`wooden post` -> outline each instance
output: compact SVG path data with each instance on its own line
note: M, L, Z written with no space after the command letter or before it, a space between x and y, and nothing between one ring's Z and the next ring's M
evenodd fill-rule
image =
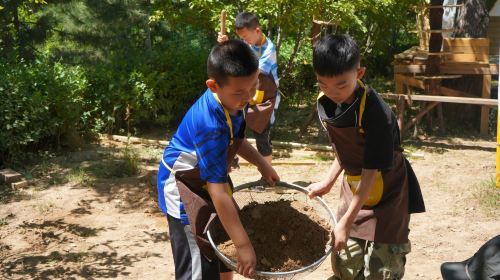
M485 106L482 106L481 109L480 135L486 135L488 134L489 122L489 107ZM491 84L491 75L487 74L485 74L484 76L483 74L482 98L490 98Z
M438 102L432 102L420 111L409 123L405 125L404 130L406 130L417 123L418 121L430 111L440 103Z
M397 116L398 120L397 120L400 131L401 137L403 134L404 122L405 104L406 102L404 96L398 96L397 103Z
M220 20L220 32L222 35L226 35L226 21L227 15L225 10L223 10L221 11Z
M497 97L498 101L497 114L497 139L496 160L496 186L499 190L500 188L500 85L496 88L498 88L498 92ZM499 82L500 80L500 70L499 72ZM499 57L500 55L500 47L499 49Z
M431 32L429 40L429 51L430 53L427 60L426 75L438 75L440 71L441 56L435 54L441 52L442 42L442 38L443 38L441 33L437 33ZM438 30L442 29L442 21L444 12L443 8L434 8L429 10L429 22L431 30ZM430 3L431 5L440 6L443 4L444 0L431 0Z
M398 124L400 130L400 134L402 138L404 134L404 115L405 105L404 103L406 102L404 97L403 94L405 94L405 89L404 91L405 86L400 76L402 74L396 74L394 75L395 85L395 91L397 95L398 95L396 100L397 104Z

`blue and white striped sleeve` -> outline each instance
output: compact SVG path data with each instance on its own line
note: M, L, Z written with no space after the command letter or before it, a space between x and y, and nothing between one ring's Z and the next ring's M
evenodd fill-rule
M228 183L227 172L228 169L227 164L227 158L229 142L229 134L228 129L218 126L220 127L204 127L197 129L194 139L194 144L199 166L201 179L210 183Z
M259 69L263 72L267 73L267 74L271 73L274 68L277 68L277 63L276 52L273 47L272 49L266 49L264 53L262 55L259 60Z

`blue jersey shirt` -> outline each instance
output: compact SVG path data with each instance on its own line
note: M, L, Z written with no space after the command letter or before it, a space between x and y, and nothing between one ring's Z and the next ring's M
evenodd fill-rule
M160 209L166 214L178 219L184 224L188 224L187 217L178 190L174 176L165 165L167 165L175 171L191 169L199 166L201 179L211 183L228 183L228 172L227 155L230 142L230 131L222 105L216 100L209 88L205 93L196 101L185 115L182 121L165 150L160 164L157 178L158 200ZM230 115L235 138L244 138L245 125L243 112L239 111L237 116Z

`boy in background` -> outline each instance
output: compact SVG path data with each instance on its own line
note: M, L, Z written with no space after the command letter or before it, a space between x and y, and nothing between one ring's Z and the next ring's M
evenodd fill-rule
M249 44L256 54L259 60L259 87L255 94L250 102L250 106L246 116L247 125L254 135L259 153L270 163L272 162L272 148L270 131L275 119L275 112L278 108L280 100L280 95L278 89L279 81L277 73L277 59L275 46L271 40L264 35L257 17L253 14L248 12L242 12L237 15L235 21L235 27L237 35L248 44ZM218 40L219 44L229 39L227 35L219 33Z

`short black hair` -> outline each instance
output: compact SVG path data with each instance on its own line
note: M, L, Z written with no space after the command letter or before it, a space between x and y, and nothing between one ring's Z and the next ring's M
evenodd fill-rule
M258 19L255 15L249 12L240 12L236 17L235 22L235 26L236 30L239 30L245 28L250 29L254 29L261 26L260 25Z
M321 76L336 76L356 68L360 61L360 53L356 41L348 35L326 35L319 39L315 46L313 54L313 68L316 73Z
M258 59L255 53L247 44L240 40L228 40L212 48L207 61L207 72L209 77L212 78L222 87L229 77L240 77L249 76L255 73L258 69L259 64Z

